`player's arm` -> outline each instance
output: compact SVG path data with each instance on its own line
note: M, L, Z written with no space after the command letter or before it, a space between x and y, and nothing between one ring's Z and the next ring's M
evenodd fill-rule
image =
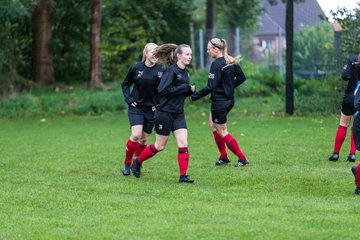
M130 91L130 87L134 84L134 74L135 70L134 67L131 67L128 72L124 80L121 85L123 94L124 96L125 102L129 105L130 105L135 102L135 100L131 95Z
M210 68L210 71L208 77L208 82L206 86L202 89L197 92L196 92L191 96L191 100L195 101L207 95L217 86L221 79L221 69L213 63Z
M239 64L235 64L234 67L235 74L234 85L235 88L242 84L246 79L246 77Z

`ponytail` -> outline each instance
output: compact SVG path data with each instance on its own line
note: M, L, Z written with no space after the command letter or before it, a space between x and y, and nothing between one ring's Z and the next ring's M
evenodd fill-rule
M178 59L177 58L177 54L181 54L182 53L182 49L186 47L190 48L190 46L185 44L175 45L177 44L167 43L169 44L164 44L157 47L155 50L154 56L157 58L159 62L167 66L171 65L176 63Z
M209 41L212 46L219 49L222 53L225 60L227 64L236 64L239 62L240 58L240 56L232 57L232 56L228 54L227 49L227 43L225 39L214 38Z

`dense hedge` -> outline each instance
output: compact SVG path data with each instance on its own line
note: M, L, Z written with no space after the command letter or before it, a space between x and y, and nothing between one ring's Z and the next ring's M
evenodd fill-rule
M120 82L114 82L105 89L89 90L81 86L74 87L68 86L39 88L33 87L31 91L25 92L15 95L0 98L0 117L5 117L9 118L39 116L62 115L95 115L110 114L122 111L126 111L127 107L124 101L120 86ZM340 110L342 97L346 84L337 76L329 76L323 79L309 80L294 79L295 91L295 115L325 115L338 114ZM260 105L265 103L259 98L270 99L276 99L277 105L284 103L285 96L284 79L280 77L277 73L254 71L250 68L246 67L247 80L240 87L236 89L236 97L241 99L250 98L258 99ZM208 71L198 71L191 74L191 83L196 84L198 90L207 84ZM198 102L208 103L210 97L206 97ZM188 107L192 109L196 109L196 104ZM250 110L252 106L246 106ZM256 101L249 101L256 104Z

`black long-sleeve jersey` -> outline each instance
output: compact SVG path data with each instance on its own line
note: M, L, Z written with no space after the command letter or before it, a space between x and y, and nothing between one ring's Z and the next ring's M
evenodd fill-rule
M165 71L162 76L160 83L158 87L159 99L159 104L156 108L162 111L172 113L182 113L184 110L184 104L186 97L191 95L192 93L190 89L189 80L189 74L186 69L181 69L177 64L173 64L168 68Z
M356 82L354 92L354 106L356 111L360 111L360 63L355 61L352 64L351 71L351 75L352 81ZM358 112L357 114L359 114Z
M147 67L144 62L140 62L133 65L128 71L127 75L121 85L125 100L128 105L135 102L140 106L156 106L158 103L158 99L157 88L164 70L163 66L159 64L156 64L152 67ZM130 86L134 85L131 92L130 94Z
M348 81L347 88L346 86L345 93L353 93L357 83L358 78L354 75L356 74L355 68L355 64L357 60L357 55L352 55L347 59L347 63L344 66L341 76L343 80Z
M245 75L242 70L239 64L227 64L224 57L217 58L211 65L210 72L208 78L208 82L207 86L192 95L192 100L196 100L201 98L211 93L211 100L214 101L234 100L234 89L245 81L246 79Z

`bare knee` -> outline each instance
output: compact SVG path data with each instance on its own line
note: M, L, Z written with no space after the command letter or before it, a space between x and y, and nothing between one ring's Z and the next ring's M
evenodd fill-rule
M340 123L341 126L347 127L349 126L351 122L352 116L346 116L348 115L341 114Z
M130 139L134 142L139 142L140 138L141 140L141 135L137 134L131 134Z

